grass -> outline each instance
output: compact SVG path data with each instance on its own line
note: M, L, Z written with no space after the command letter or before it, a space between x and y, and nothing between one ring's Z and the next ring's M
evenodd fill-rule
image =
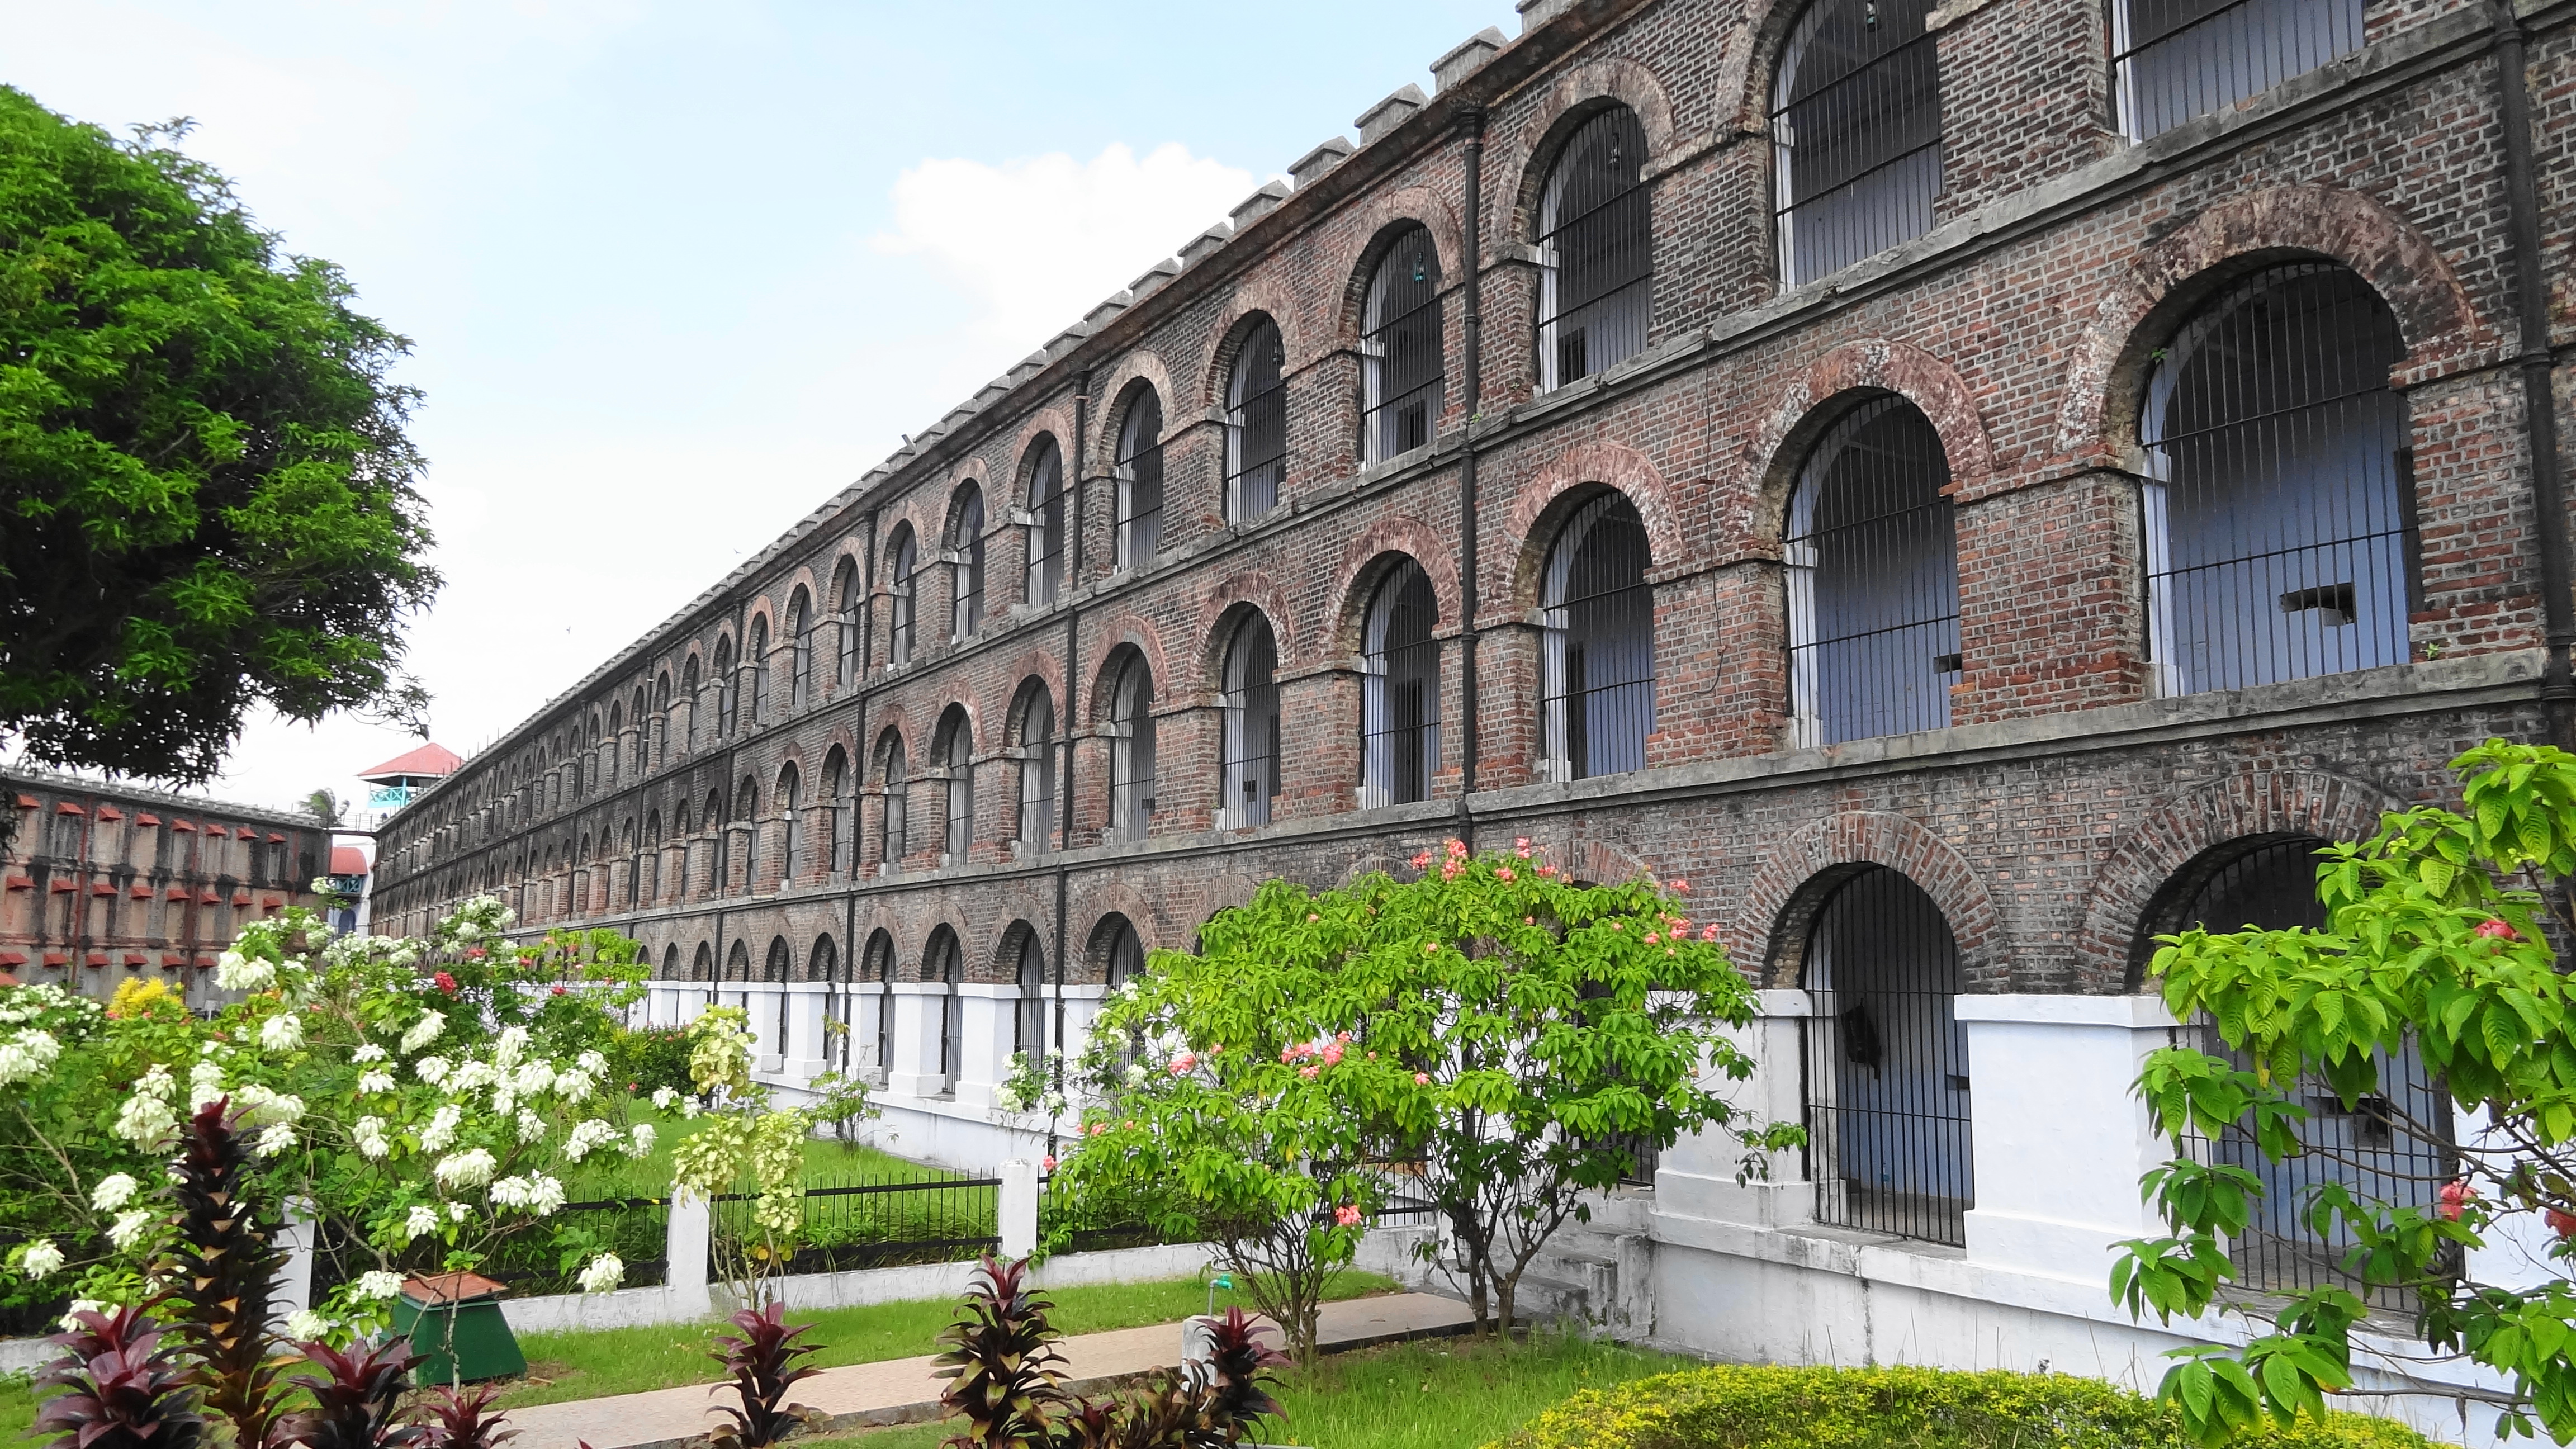
M654 1122L657 1130L655 1152L643 1159L628 1159L612 1152L596 1155L566 1182L575 1201L625 1197L668 1197L672 1178L672 1154L676 1142L702 1128L707 1118L685 1119L673 1114L658 1114L640 1100L632 1104L634 1120ZM909 1178L963 1177L968 1175L918 1164L868 1146L815 1137L804 1144L806 1185L816 1187Z
M720 1373L705 1355L714 1323L522 1335L519 1343L530 1364L529 1377L506 1386L502 1406L519 1407L715 1381ZM954 1318L957 1300L945 1298L822 1311L811 1316L818 1326L809 1339L825 1346L812 1362L823 1368L934 1353L936 1334ZM1072 1287L1049 1291L1058 1308L1051 1321L1067 1335L1177 1321L1207 1308L1207 1291L1199 1279ZM1333 1297L1356 1297L1389 1290L1394 1284L1373 1274L1350 1273L1337 1282ZM1237 1296L1221 1291L1216 1296L1220 1308Z
M1698 1366L1698 1361L1544 1332L1514 1346L1464 1339L1429 1340L1323 1357L1311 1375L1284 1371L1280 1394L1287 1420L1264 1426L1257 1436L1272 1442L1342 1449L1473 1449L1500 1439L1576 1391ZM933 1449L958 1429L955 1423L925 1423L794 1442L797 1449Z

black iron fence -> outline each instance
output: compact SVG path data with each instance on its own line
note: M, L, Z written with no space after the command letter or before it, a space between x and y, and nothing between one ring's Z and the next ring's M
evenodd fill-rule
M490 1250L477 1271L507 1284L514 1298L580 1292L580 1274L601 1253L615 1253L624 1268L618 1287L656 1287L668 1282L668 1201L662 1198L630 1197L570 1203L509 1237ZM363 1240L363 1225L346 1220L326 1219L314 1225L315 1259L311 1298L316 1306L339 1287L385 1264ZM436 1272L445 1245L435 1237L422 1237L394 1261L394 1270L407 1275Z
M926 1173L916 1176L805 1189L802 1224L785 1271L800 1274L970 1260L999 1248L998 1211L999 1178L963 1178ZM756 1198L729 1193L714 1200L719 1230L750 1239Z

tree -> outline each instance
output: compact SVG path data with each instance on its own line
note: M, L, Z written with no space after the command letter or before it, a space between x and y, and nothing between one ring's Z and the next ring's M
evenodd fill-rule
M301 807L314 817L323 829L336 829L343 824L343 806L334 793L327 788L317 789L307 796Z
M416 727L427 696L400 671L402 618L428 605L440 581L421 561L432 542L412 480L421 462L403 429L417 392L388 379L408 341L350 308L354 288L331 263L289 254L251 219L220 174L176 149L186 124L142 128L127 142L49 112L21 92L0 86L0 733L37 761L196 784L214 774L255 702L301 722L352 709Z
M2199 1442L2218 1444L2270 1412L2284 1423L2351 1385L2352 1340L2369 1290L2411 1297L2425 1343L2495 1369L2514 1385L2499 1431L2530 1433L2534 1420L2561 1444L2576 1439L2576 1291L2562 1278L2527 1287L2478 1282L2474 1252L2507 1235L2551 1240L2544 1253L2565 1272L2576 1254L2576 1036L2570 1036L2570 988L2544 933L2544 892L2576 872L2576 755L2494 739L2452 762L2465 779L2465 813L2429 806L2389 815L2370 841L2326 846L2316 875L2327 927L2166 935L2150 966L2176 1019L2210 1021L2230 1055L2177 1046L2150 1055L2136 1085L2175 1155L2142 1180L2171 1234L2127 1243L2111 1274L2111 1294L2134 1314L2195 1317L2214 1307L2254 1320L2250 1343L2179 1349L2162 1386ZM2338 1280L2278 1301L2222 1294L2236 1273L2224 1246L2261 1212L2267 1185L2258 1173L2210 1160L2205 1144L2229 1132L2251 1142L2268 1162L2336 1154L2298 1141L2308 1099L2330 1092L2351 1113L2365 1100L2388 1127L2457 1162L2457 1175L2423 1206L2373 1198L2331 1177L2299 1191L2298 1219L2326 1241L2348 1241ZM2379 1078L2410 1045L2460 1122L2417 1120Z
M1158 950L1135 994L1104 1012L1104 1024L1187 1053L1193 1065L1180 1084L1213 1072L1210 1087L1249 1115L1304 1111L1297 1131L1337 1147L1379 1164L1373 1184L1402 1182L1428 1199L1443 1220L1479 1325L1512 1320L1520 1278L1556 1231L1589 1215L1582 1192L1617 1184L1644 1147L1667 1148L1683 1133L1717 1128L1744 1147L1743 1174L1804 1139L1797 1125L1747 1123L1713 1086L1748 1076L1753 1063L1726 1034L1753 1019L1752 989L1716 944L1714 926L1694 928L1674 894L1650 879L1608 886L1575 884L1522 839L1511 851L1471 855L1459 841L1416 858L1419 878L1401 883L1379 874L1321 894L1277 880L1203 928L1198 955Z

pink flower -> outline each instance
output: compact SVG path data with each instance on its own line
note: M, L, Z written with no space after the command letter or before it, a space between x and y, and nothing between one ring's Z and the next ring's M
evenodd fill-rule
M1541 877L1551 877L1556 874L1556 868L1549 864L1542 863L1535 868Z
M443 970L434 973L433 980L438 989L444 993L452 995L456 994L459 988L457 983L451 974Z
M1432 856L1426 851L1417 854L1411 861L1412 866L1417 869L1424 869L1428 867Z
M1676 879L1670 882L1670 889L1678 893L1687 894L1690 888L1688 882L1682 879Z
M1514 881L1516 877L1514 871L1508 867L1500 867L1497 871L1497 878L1507 883Z
M1319 1075L1320 1068L1310 1064L1299 1069L1300 1078L1314 1081Z
M1322 1062L1326 1065L1337 1065L1342 1061L1345 1049L1341 1043L1335 1042L1324 1049L1321 1055Z
M1530 837L1516 837L1514 844L1516 850L1526 854L1531 842Z
M2448 1182L2439 1190L2439 1205L2436 1213L2445 1220L2456 1221L2461 1217L2464 1203L2476 1199L2477 1193L2473 1185L2464 1179Z
M1126 1119L1121 1124L1122 1128L1132 1130L1136 1125L1133 1119Z
M1193 1054L1185 1053L1171 1061L1169 1069L1173 1076L1178 1077L1194 1069L1197 1060Z
M1052 1173L1057 1166L1058 1160L1052 1155L1047 1155L1042 1158L1040 1163L1042 1171Z
M1345 1030L1336 1033L1335 1041L1346 1044L1353 1040L1350 1031Z
M2509 940L2519 940L2517 932L2507 923L2499 919L2489 918L2475 928L2474 934L2482 938Z
M1338 1225L1346 1227L1359 1225L1362 1221L1363 1215L1356 1205L1346 1204L1336 1209L1335 1218Z
M1524 926L1534 926L1534 916L1524 916Z
M1654 932L1648 932L1644 938L1646 944L1652 945L1661 944L1661 938L1659 934Z
M1428 1086L1430 1082L1429 1074L1422 1072L1416 1072L1412 1078L1416 1086Z
M1223 1051L1222 1043L1211 1046L1210 1051L1211 1056L1219 1054Z
M1094 1137L1105 1135L1109 1130L1107 1123L1094 1123L1090 1128L1090 1135Z
M568 994L568 988L560 984L557 984L550 988L550 995L555 996L563 996Z
M1609 923L1610 928L1614 931L1624 931L1624 921L1613 920Z
M1451 838L1446 843L1446 852L1453 859L1463 859L1467 854L1467 849L1462 840Z
M1700 935L1701 941L1714 942L1718 937L1718 926L1713 922L1704 927Z
M1423 948L1424 954L1428 955L1435 954L1438 948L1436 943L1432 942L1425 942Z
M1308 923L1316 923L1320 921L1319 914L1310 912L1306 919Z
M471 947L464 953L468 960L480 960L485 958L488 954L484 947Z

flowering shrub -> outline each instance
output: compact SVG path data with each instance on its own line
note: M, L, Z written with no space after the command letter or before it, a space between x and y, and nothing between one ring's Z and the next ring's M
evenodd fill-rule
M596 1049L641 978L631 950L587 934L513 948L502 934L512 922L497 898L481 897L458 909L429 941L329 935L319 918L301 909L251 924L217 962L217 984L242 998L201 1020L168 992L123 991L109 1009L45 984L0 989L0 1241L7 1244L0 1302L35 1303L70 1294L83 1307L137 1303L147 1294L146 1268L169 1247L171 1227L136 1201L140 1184L157 1183L183 1118L221 1098L240 1108L262 1202L302 1201L343 1228L366 1268L300 1325L312 1337L381 1327L401 1274L480 1262L505 1238L543 1228L566 1199L565 1175L594 1153L649 1154L653 1140L626 1121L625 1095ZM450 992L427 973L444 962L456 984Z
M709 1006L689 1027L691 1078L700 1095L681 1102L686 1115L706 1115L710 1120L674 1145L674 1189L706 1196L742 1190L755 1198L747 1219L719 1212L710 1227L714 1265L745 1305L762 1306L774 1296L774 1280L783 1273L803 1224L803 1149L816 1124L811 1111L773 1109L768 1089L752 1079L753 1041L743 1008Z

